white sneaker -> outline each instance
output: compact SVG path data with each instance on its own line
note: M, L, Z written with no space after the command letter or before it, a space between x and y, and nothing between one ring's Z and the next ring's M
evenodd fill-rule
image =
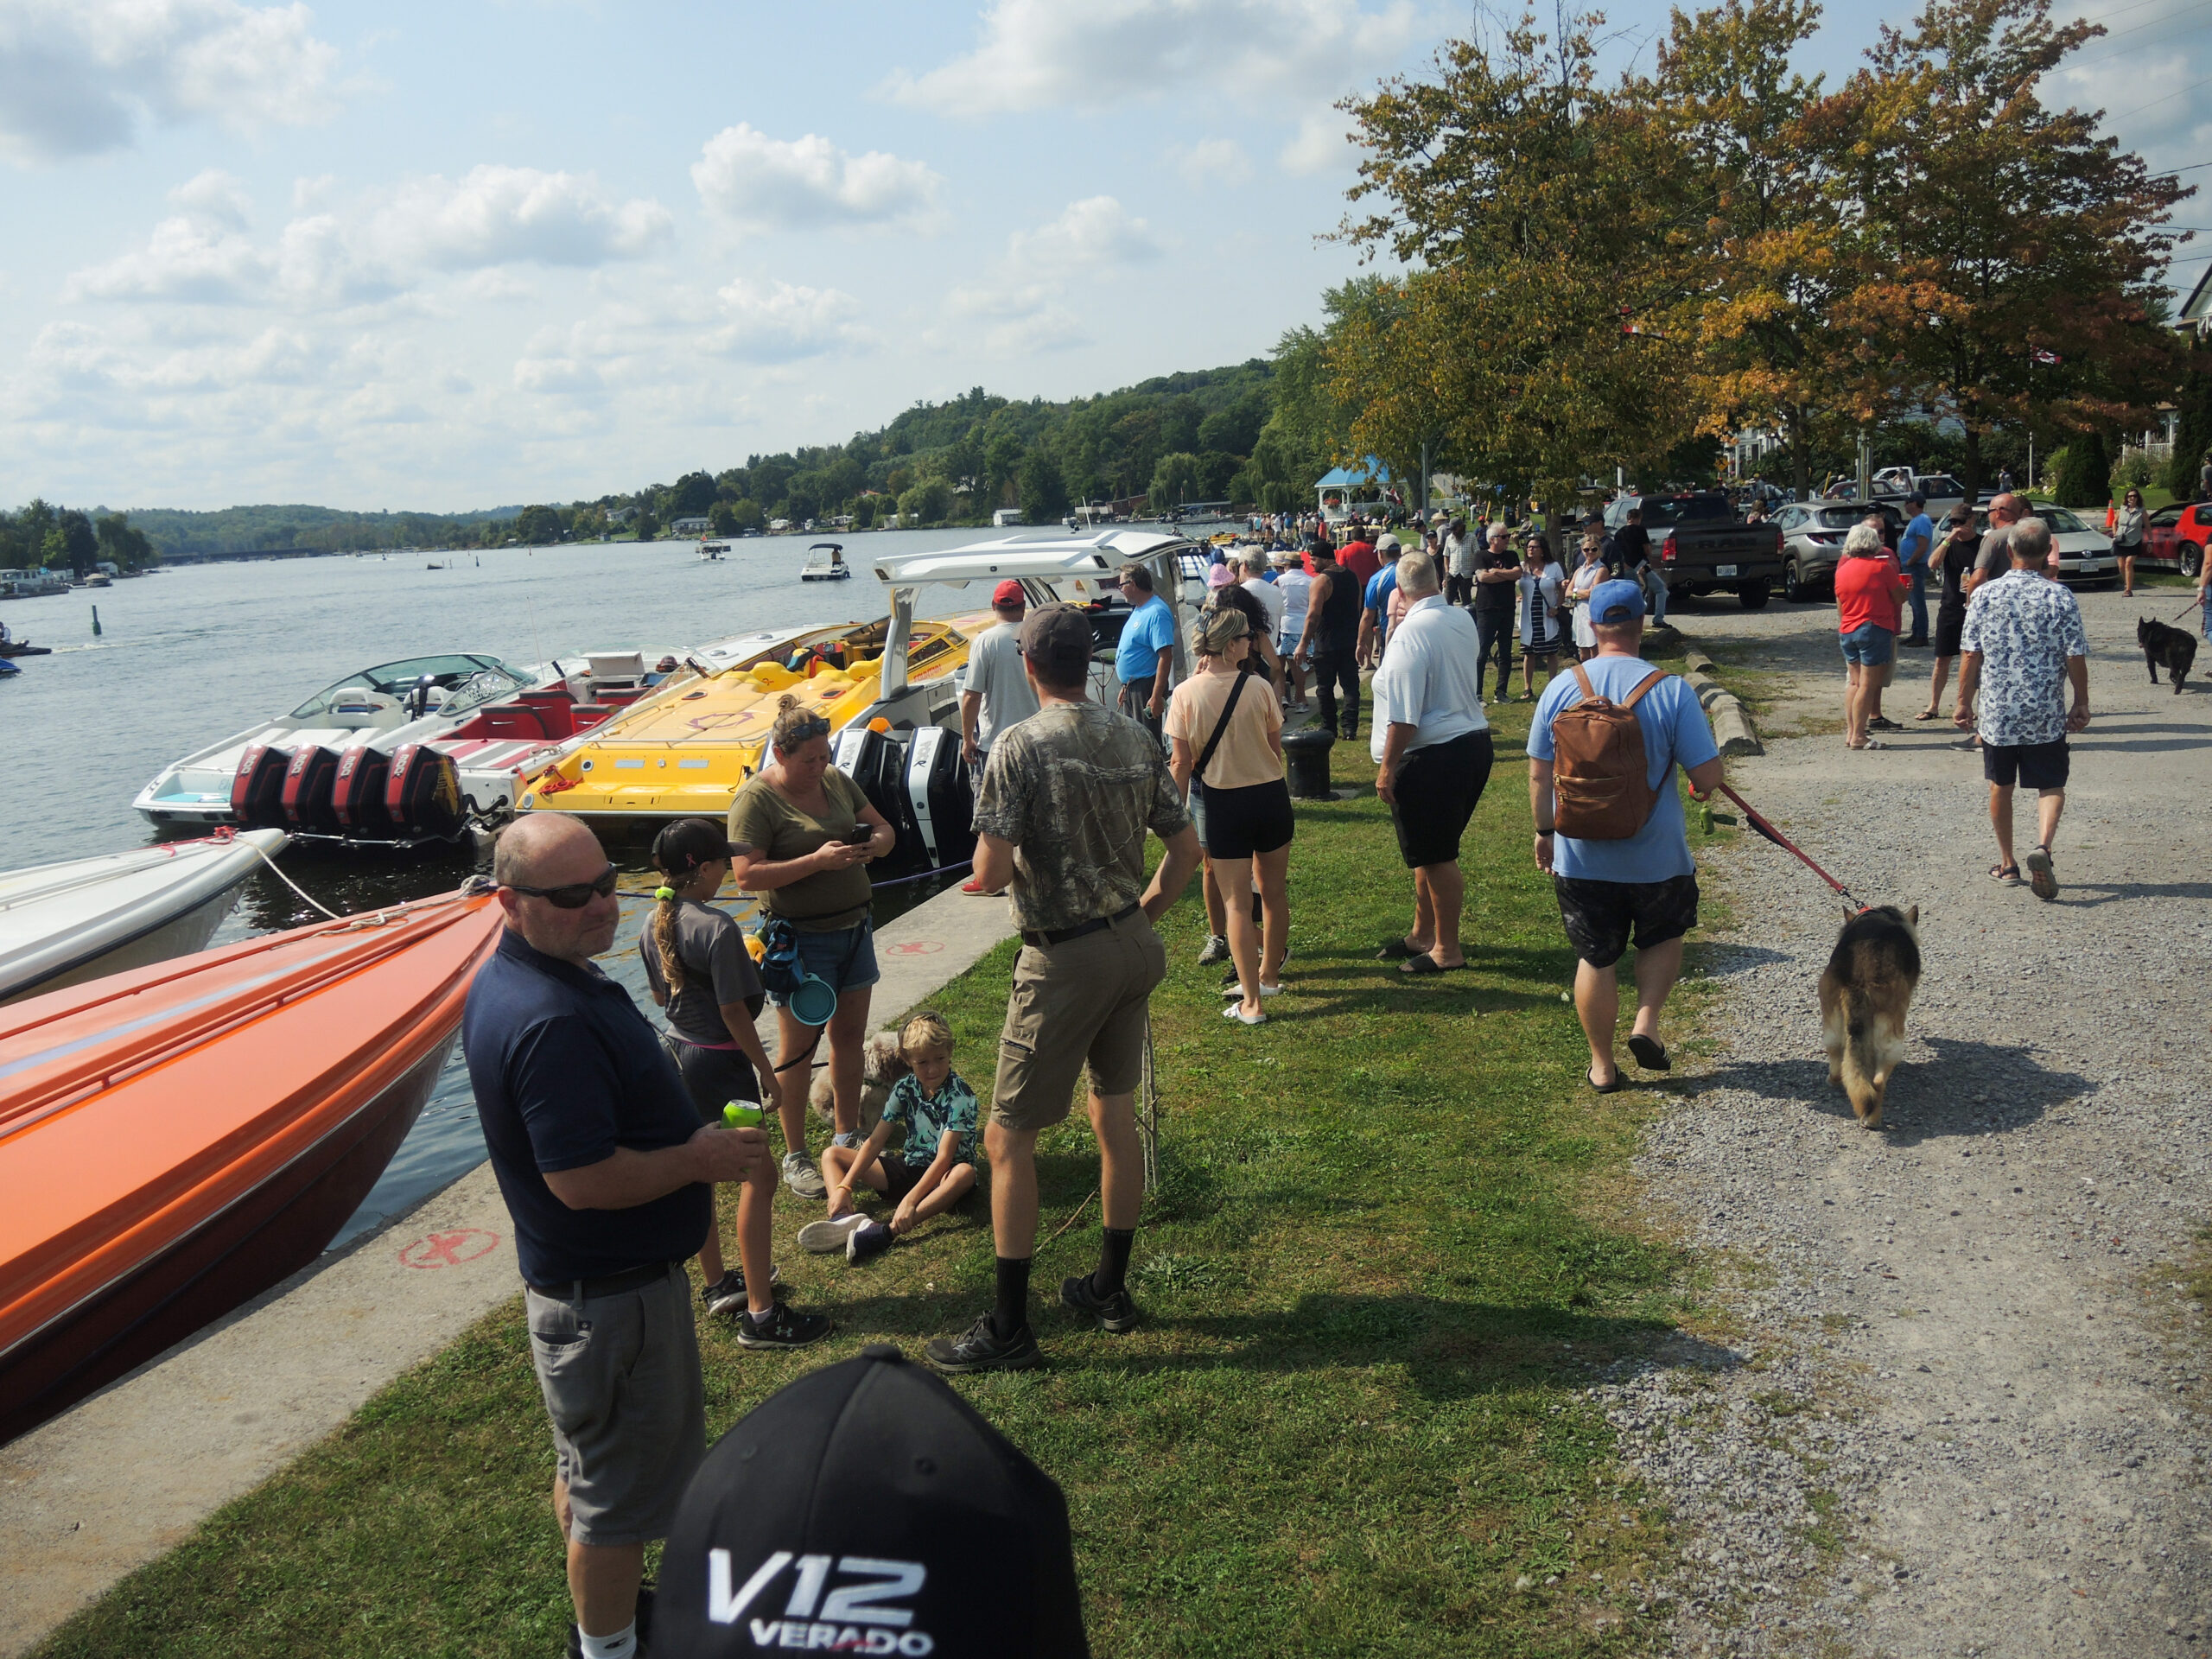
M826 1198L826 1184L815 1161L804 1151L794 1150L786 1154L781 1163L781 1175L784 1185L796 1196L804 1199L818 1201Z
M854 1211L835 1218L818 1219L803 1225L797 1236L798 1246L809 1253L829 1254L845 1252L849 1235L868 1224L869 1217L864 1213Z

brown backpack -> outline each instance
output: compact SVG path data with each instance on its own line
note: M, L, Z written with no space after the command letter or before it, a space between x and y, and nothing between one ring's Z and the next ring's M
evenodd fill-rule
M1581 663L1572 664L1583 700L1554 717L1555 827L1560 835L1582 840L1613 841L1630 839L1643 829L1659 796L1648 784L1648 756L1635 706L1668 675L1656 668L1619 704L1599 696Z

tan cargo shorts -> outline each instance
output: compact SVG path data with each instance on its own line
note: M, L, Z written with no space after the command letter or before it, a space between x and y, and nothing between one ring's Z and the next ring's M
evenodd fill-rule
M1034 1131L1060 1122L1069 1115L1077 1083L1087 1063L1093 1090L1105 1096L1134 1093L1141 1078L1149 993L1166 976L1166 952L1148 918L1141 910L1098 931L1050 946L1024 945L1017 958L994 1084L992 1121L1009 1128Z

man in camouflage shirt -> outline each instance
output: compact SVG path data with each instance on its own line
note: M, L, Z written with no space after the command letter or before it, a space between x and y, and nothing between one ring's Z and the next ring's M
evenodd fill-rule
M1038 1211L1034 1150L1038 1133L1067 1116L1079 1073L1089 1065L1089 1113L1100 1152L1103 1243L1097 1272L1064 1281L1061 1300L1109 1332L1131 1329L1137 1316L1124 1284L1142 1193L1142 1162L1135 1112L1152 990L1166 974L1165 953L1152 923L1177 899L1199 860L1198 840L1156 740L1134 720L1089 701L1085 692L1094 638L1087 613L1065 605L1031 612L1020 633L1020 653L1040 709L994 743L973 819L979 838L974 872L986 890L1007 887L1022 938L1000 1050L985 1146L989 1162L996 1269L995 1306L963 1335L931 1341L925 1356L938 1370L956 1374L1034 1367L1042 1361L1026 1311ZM1147 889L1144 868L1147 830L1163 840L1166 853Z

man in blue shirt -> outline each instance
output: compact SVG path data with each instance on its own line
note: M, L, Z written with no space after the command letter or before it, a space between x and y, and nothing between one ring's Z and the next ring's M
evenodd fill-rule
M1923 646L1929 645L1926 593L1929 567L1929 561L1934 541L1932 520L1925 510L1925 495L1916 492L1906 497L1906 504L1913 515L1899 538L1897 550L1901 571L1911 581L1909 599L1914 620L1910 637L1897 643L1906 645Z
M1646 613L1642 588L1634 582L1615 579L1598 585L1588 601L1599 654L1551 680L1536 705L1528 743L1536 864L1554 877L1565 931L1580 957L1574 998L1592 1057L1587 1080L1600 1093L1624 1086L1612 1049L1619 1010L1616 965L1634 933L1637 1010L1628 1046L1645 1070L1669 1071L1672 1062L1656 1032L1660 1011L1680 973L1683 937L1697 922L1698 887L1680 798L1671 781L1672 769L1680 764L1700 799L1719 784L1723 770L1710 727L1692 689L1680 677L1666 674L1632 707L1644 742L1648 784L1658 795L1638 833L1622 840L1581 839L1555 835L1554 721L1584 697L1585 680L1597 696L1622 704L1656 671L1639 658Z
M664 1535L705 1447L702 1376L684 1261L697 1252L713 1221L711 1182L773 1177L761 1130L703 1127L673 1062L627 993L592 963L612 946L619 917L615 869L588 829L572 817L529 814L501 835L493 868L507 925L498 950L472 982L463 1020L463 1046L491 1162L513 1221L534 1363L552 1423L556 1460L552 1503L568 1544L568 1579L577 1620L569 1651L594 1659L629 1659L634 1651L645 1542ZM829 1333L829 1320L791 1313L780 1305L753 1345L794 1346Z
M1375 543L1377 556L1384 561L1363 584L1357 646L1358 658L1362 666L1371 668L1380 664L1387 633L1385 618L1390 597L1398 586L1397 562L1402 551L1395 536L1385 534Z
M1173 611L1155 591L1152 575L1143 565L1133 563L1124 565L1120 573L1122 593L1133 611L1123 626L1116 652L1116 672L1121 684L1120 711L1135 719L1158 739L1160 735L1162 714L1172 684L1174 623Z

